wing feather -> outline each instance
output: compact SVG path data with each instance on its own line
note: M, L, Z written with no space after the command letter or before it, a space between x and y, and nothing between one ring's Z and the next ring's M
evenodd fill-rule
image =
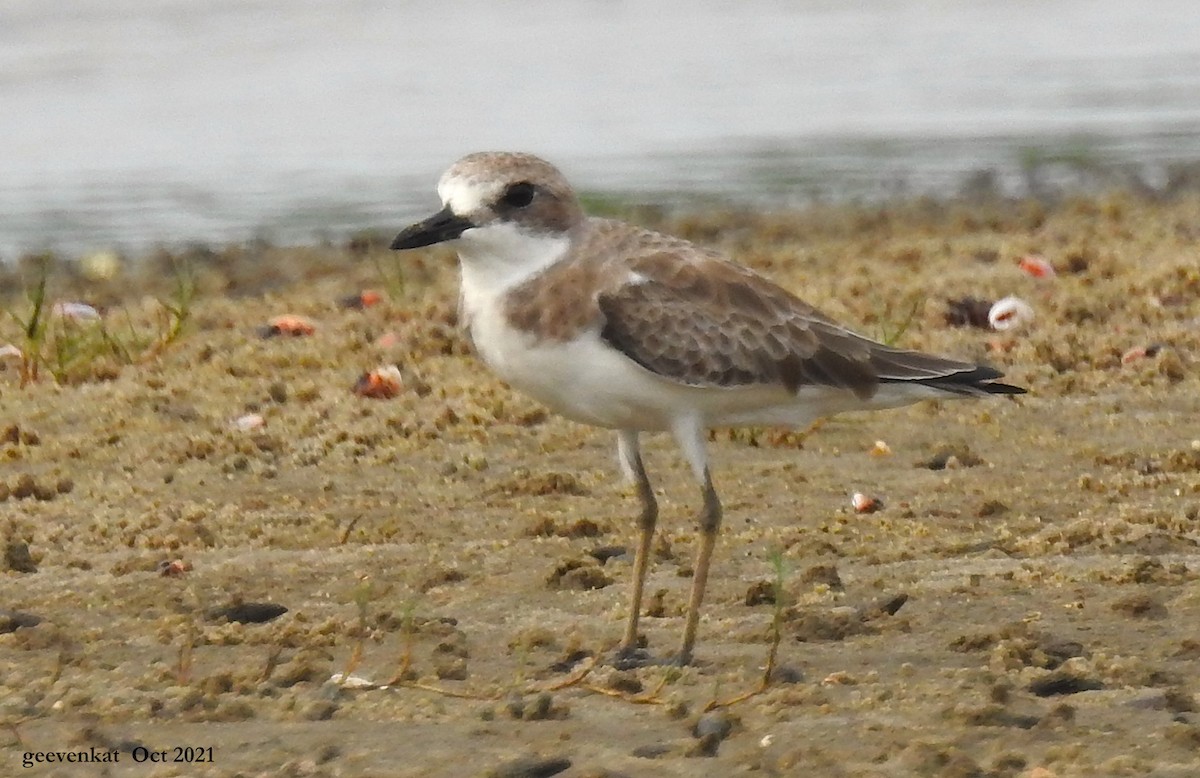
M649 371L682 384L705 387L781 386L792 392L809 385L843 388L864 399L873 395L881 383L915 382L959 394L1011 393L1009 385L985 383L1002 375L993 369L912 351L894 349L851 332L763 276L684 243L686 250L673 246L631 260L632 278L601 293L597 300L602 319L601 338Z

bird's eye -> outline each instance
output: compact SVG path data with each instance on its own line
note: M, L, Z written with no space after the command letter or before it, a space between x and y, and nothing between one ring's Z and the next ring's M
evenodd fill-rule
M534 197L535 191L533 184L526 182L519 182L511 185L506 189L501 199L505 205L516 208L523 208L529 205L532 201Z

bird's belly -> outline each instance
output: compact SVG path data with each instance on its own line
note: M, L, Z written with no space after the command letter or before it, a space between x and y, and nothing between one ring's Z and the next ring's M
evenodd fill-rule
M751 387L729 388L688 386L651 373L601 340L595 331L586 332L571 341L539 340L496 319L476 316L472 318L471 331L476 351L486 364L509 385L572 420L606 428L668 431L681 418L698 420L702 427L747 424L805 425L816 415L806 403L795 406L796 398L780 387Z
M602 343L593 332L571 341L539 341L525 333L507 327L490 329L473 325L472 336L478 354L495 373L513 388L544 404L554 411L573 420L601 427L649 430L669 429L673 408L661 382L625 357Z

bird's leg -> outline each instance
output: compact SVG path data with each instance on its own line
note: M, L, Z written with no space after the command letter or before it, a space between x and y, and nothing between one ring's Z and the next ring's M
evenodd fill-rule
M720 526L722 515L722 507L707 468L705 468L702 488L703 496L703 506L699 517L700 531L697 541L697 550L694 568L692 588L687 609L685 627L678 660L682 666L691 663L698 624L700 608L703 602L712 554Z
M621 463L627 474L635 483L641 508L639 519L639 540L635 554L629 616L620 648L621 654L629 653L637 649L638 632L641 604L652 542L658 515L658 505L641 458L636 432L621 430L618 439Z

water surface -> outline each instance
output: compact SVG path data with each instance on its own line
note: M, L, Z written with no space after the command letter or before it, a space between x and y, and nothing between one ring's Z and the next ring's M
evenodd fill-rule
M0 7L0 257L44 247L73 251L112 246L136 252L156 244L266 236L286 241L339 236L363 227L396 227L434 206L433 181L460 154L479 149L523 149L550 157L584 189L653 200L714 196L758 203L926 192L952 195L973 171L993 170L995 186L1018 195L1027 185L1030 160L1057 158L1067 179L1089 169L1123 170L1154 184L1174 161L1200 159L1200 11L1180 0L1132 4L1115 0L737 3L699 0L646 3L574 0L559 2L383 2L115 0L70 5L16 0Z

